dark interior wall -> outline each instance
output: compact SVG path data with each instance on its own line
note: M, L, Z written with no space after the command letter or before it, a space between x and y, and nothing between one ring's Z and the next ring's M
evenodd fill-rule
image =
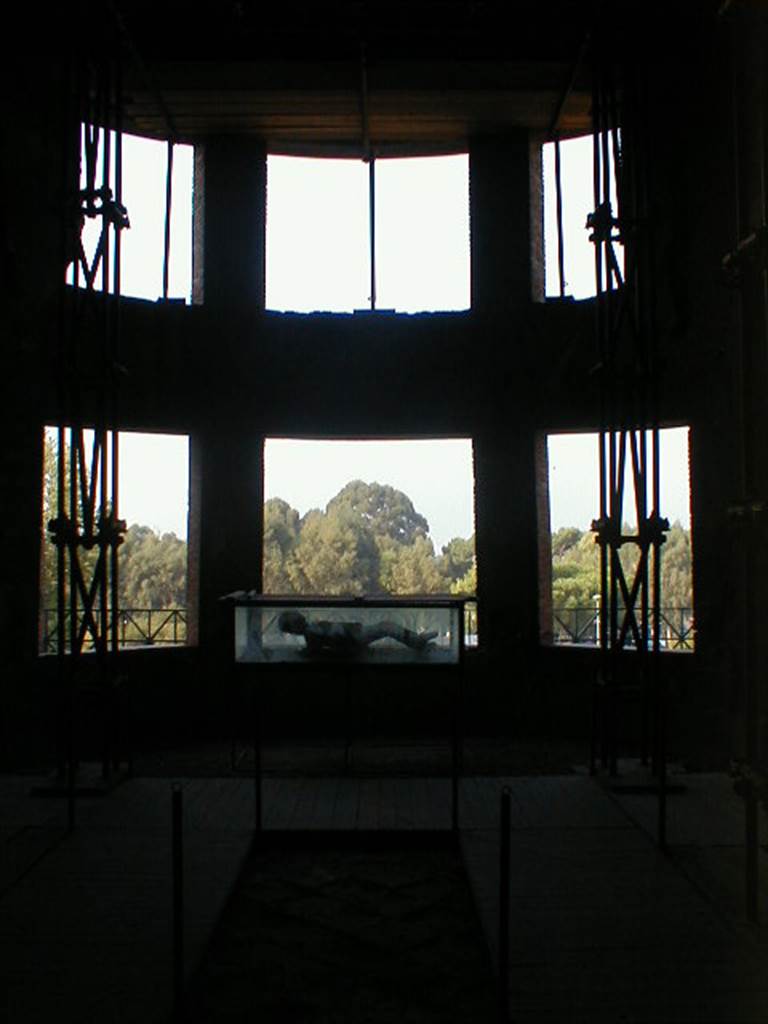
M199 652L179 652L179 674L199 673L201 692L220 677L208 674L224 652L227 630L217 598L231 589L259 586L262 447L265 436L471 436L475 443L481 651L472 661L472 701L478 727L588 728L589 691L596 667L593 652L546 651L538 644L537 471L534 442L541 431L600 427L599 383L592 303L534 303L530 252L536 241L531 209L528 134L474 139L471 146L472 312L416 316L280 315L263 311L265 150L261 143L223 138L206 139L196 172L197 281L202 277L203 303L186 309L122 300L120 425L127 429L180 431L191 435L197 469L194 501L199 512ZM731 707L731 668L741 657L738 606L733 604L732 553L740 543L728 530L730 495L738 491L735 456L740 425L733 418L736 301L721 280L720 260L732 241L733 169L729 144L712 145L731 131L728 71L711 36L683 66L659 62L648 79L648 110L673 110L650 121L661 347L660 414L663 422L692 424L698 651L693 657L665 660L692 720L704 705L709 721L727 722ZM56 417L55 351L60 227L49 211L60 207L59 139L48 86L38 67L22 108L6 102L9 122L25 141L15 161L5 163L5 192L20 199L7 213L8 260L18 283L2 319L8 352L4 410L8 441L0 458L3 626L10 658L26 671L35 661L35 600L39 546L39 425ZM173 672L174 658L164 657L158 685Z
M3 443L0 447L0 595L0 641L8 668L8 685L26 677L30 654L37 646L38 561L41 530L40 493L42 462L40 407L46 379L54 373L59 284L63 273L62 209L60 183L65 133L56 99L62 88L61 70L55 63L42 67L26 63L18 67L15 85L20 92L4 90L0 104L3 144L0 171L3 199L0 209L0 348L3 356L0 377L0 421L3 427Z

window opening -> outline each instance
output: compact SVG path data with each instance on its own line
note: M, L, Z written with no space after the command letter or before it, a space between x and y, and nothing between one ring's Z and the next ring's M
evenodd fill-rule
M593 527L600 508L599 433L549 433L545 438L546 494L540 496L540 503L545 504L542 528L548 531L550 540L541 569L540 606L542 643L564 646L600 646L601 612L600 550ZM661 632L658 646L669 651L692 651L695 644L689 465L689 428L681 427L660 429L660 488L663 512L671 524L661 548L660 577ZM622 506L622 533L630 536L639 534L632 474L626 474ZM620 548L619 556L626 580L634 580L639 560L638 546L629 542ZM617 613L627 604L619 588ZM627 647L635 646L632 631L628 626ZM651 443L649 430L645 442Z
M186 435L128 432L119 432L118 476L120 500L119 516L126 521L127 528L118 550L118 643L120 647L184 645L189 637L188 588L189 439ZM57 456L59 441L58 428L45 427L43 437L42 524L39 653L55 653L58 648L57 594L57 554L48 525L57 516L58 500ZM81 553L86 575L93 568L98 552L94 549ZM70 450L73 432L65 427L63 444ZM84 435L86 451L92 445L93 431L85 430ZM86 630L83 650L92 650L94 645ZM78 599L78 625L82 623L83 601ZM70 609L70 595L66 593L65 607ZM111 471L111 455L104 471ZM68 649L69 623L65 623ZM111 450L111 431L106 449ZM68 488L68 470L64 482ZM82 510L82 497L77 501Z
M264 485L263 586L264 593L315 596L358 596L451 594L475 598L477 573L474 533L474 477L471 439L365 440L269 438L264 443ZM477 610L475 601L467 604L466 645L477 645Z
M468 154L445 156L398 158L373 158L369 161L270 155L268 159L267 246L266 292L268 309L286 312L345 312L383 310L409 313L468 310L470 291Z
M584 299L596 296L595 249L590 238L594 231L594 135L587 135L571 139L548 142L542 148L542 161L544 196L545 297ZM615 158L611 147L606 147L611 210L616 216L617 202ZM615 247L618 272L623 275L623 245L617 240ZM610 269L602 266L603 277Z
M193 147L122 133L120 148L115 144L116 134L110 131L108 139L103 129L83 124L81 128L81 163L80 176L81 202L87 206L86 193L102 189L105 182L122 209L123 227L120 239L120 295L153 300L161 298L190 301L192 278L192 215ZM101 217L84 215L82 219L82 257L68 266L66 282L84 287L91 267L98 271L98 245L115 245L107 237L102 240ZM100 209L104 197L94 197L92 209ZM109 282L109 293L116 292L113 277ZM118 187L116 163L120 165L120 182Z

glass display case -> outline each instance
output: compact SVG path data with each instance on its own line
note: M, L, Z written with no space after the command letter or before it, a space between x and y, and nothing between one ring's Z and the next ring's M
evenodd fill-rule
M273 597L242 591L228 595L223 599L234 606L234 657L240 663L298 664L303 663L445 665L458 664L462 658L464 618L462 598L302 598Z

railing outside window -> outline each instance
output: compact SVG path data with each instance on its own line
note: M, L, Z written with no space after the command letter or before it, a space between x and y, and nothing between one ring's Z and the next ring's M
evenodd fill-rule
M187 610L183 608L162 609L129 608L119 611L119 647L132 648L143 646L184 646L187 642ZM39 650L41 654L52 654L58 651L58 627L56 609L41 609L40 618L40 643ZM477 605L475 601L468 601L465 606L465 647L478 647L477 619ZM69 632L67 620L66 633L68 638ZM86 645L86 650L93 648Z
M142 646L184 646L187 642L187 610L182 608L162 609L144 609L130 608L120 610L119 625L119 647L134 648ZM596 607L554 608L553 613L553 646L599 646L599 615ZM661 608L662 635L659 642L662 649L676 651L694 651L694 625L693 608ZM40 619L40 653L47 654L57 653L58 645L58 627L55 609L42 609ZM465 643L468 648L478 647L477 603L470 600L465 607Z
M553 644L557 646L573 645L598 646L600 642L599 610L595 607L584 607L572 608L553 608ZM694 617L692 608L661 607L661 628L660 647L665 650L684 651L694 651Z
M144 609L130 608L119 611L119 646L123 649L143 646L181 646L187 644L187 610L182 608L162 609ZM47 654L57 653L58 648L58 623L55 609L42 609L40 617L40 653ZM68 616L64 634L69 637ZM86 645L85 650L92 649L92 645Z

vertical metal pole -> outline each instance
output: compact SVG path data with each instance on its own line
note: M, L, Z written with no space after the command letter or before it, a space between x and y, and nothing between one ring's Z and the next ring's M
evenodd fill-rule
M376 162L374 155L369 155L368 161L369 175L369 233L370 255L370 310L376 310L376 192L375 169Z
M621 503L620 498L623 481L618 480L618 460L616 431L612 429L609 434L609 468L610 490L609 494L610 506L609 516L612 526L607 545L609 598L609 623L610 669L605 683L607 702L607 746L609 775L614 778L618 773L617 701L618 681L617 675L618 667L619 600L618 571L619 552L614 542L615 531L621 532Z
M175 1020L180 1020L183 1003L184 985L184 895L183 854L183 794L181 786L175 783L172 792L172 864L173 886L173 1008Z
M69 509L70 524L67 548L68 556L69 610L69 652L67 663L67 779L68 805L68 826L71 832L75 825L75 782L76 764L75 737L77 656L79 652L78 633L78 595L75 570L77 555L75 536L79 530L79 523L77 489L79 476L79 466L76 454L75 434L82 439L81 427L70 429L70 452Z
M659 658L661 647L661 542L657 535L653 543L653 603L652 618L653 638L652 683L656 708L655 724L658 785L657 829L658 846L665 850L667 843L667 701L666 682L659 672ZM658 425L655 421L652 433L652 482L653 510L658 514L661 507L660 462L660 437Z
M565 296L566 282L565 278L564 255L563 208L560 139L554 139L555 170L556 208L557 242L558 271L559 279L559 293L562 300Z
M117 380L113 370L110 382L110 400L112 416L110 474L111 514L115 525L119 519L119 432L116 428L119 418L117 398ZM115 137L115 200L122 209L123 179L123 118L122 95L122 66L118 60L116 68ZM121 248L122 230L114 228L114 258L113 291L115 298L111 342L111 357L113 366L118 366L120 358L120 319L119 315L121 290ZM116 659L119 648L119 568L118 545L113 542L110 552L110 603L111 607L110 632L110 643L113 659Z
M371 310L376 310L376 220L375 158L371 144L369 124L368 89L368 71L365 44L361 43L361 77L360 81L361 103L362 152L363 160L368 163L369 242L370 293L369 300Z
M753 568L747 564L746 601L747 654L746 659L745 727L745 748L747 764L751 770L758 766L759 745L757 732L759 720L759 699L757 673L759 661L756 649L760 618L758 613L756 595L756 582L752 577ZM759 802L754 786L749 786L745 800L745 899L747 920L756 924L759 919ZM760 527L754 521L754 517L748 514L745 529L747 563L753 558Z
M509 1019L509 960L510 952L511 848L511 792L508 786L502 789L500 817L499 898L498 963L498 1004L500 1021L504 1022Z
M168 301L169 285L169 272L171 237L172 188L174 144L170 139L167 144L166 186L165 197L165 213L164 236L162 291L162 297L164 301Z
M459 605L457 613L458 651L459 663L457 667L453 691L452 714L452 830L457 833L459 826L459 796L460 776L462 769L462 739L460 734L462 717L462 687L465 632L465 606L463 602Z
M258 684L255 683L252 688L254 738L254 828L258 835L262 830L263 789L262 784L262 739L261 708L259 698Z

